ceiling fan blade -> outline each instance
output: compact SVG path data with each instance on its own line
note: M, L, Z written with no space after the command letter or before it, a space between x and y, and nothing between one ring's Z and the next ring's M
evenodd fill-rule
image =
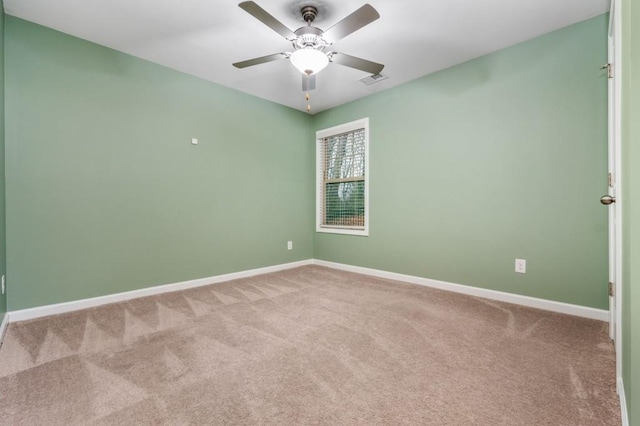
M368 4L366 4L358 9L330 28L323 33L323 38L330 43L333 43L341 39L363 27L378 19L380 16L374 7Z
M337 52L332 54L331 61L342 65L364 71L373 75L379 74L383 69L384 65L370 61L360 58Z
M291 39L296 37L292 31L253 1L240 2L238 6L279 34L286 39Z
M316 89L316 76L315 74L309 75L302 74L302 91L307 92L312 91Z
M287 54L283 53L278 53L269 55L239 62L232 64L237 68L244 68L264 63L287 58Z

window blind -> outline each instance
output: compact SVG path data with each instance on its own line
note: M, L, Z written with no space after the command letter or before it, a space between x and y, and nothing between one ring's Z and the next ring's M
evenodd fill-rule
M365 129L363 128L331 136L322 139L323 165L323 207L322 226L331 227L342 227L352 229L364 229L365 223Z

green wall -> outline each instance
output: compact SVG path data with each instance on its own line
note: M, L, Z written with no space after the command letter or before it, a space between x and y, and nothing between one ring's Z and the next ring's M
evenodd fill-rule
M607 60L607 14L572 26L314 116L315 130L370 116L370 237L360 237L315 233L314 256L319 259L413 275L608 310L607 286L607 211L597 200L607 192L607 79L600 67ZM523 275L514 272L515 258L527 259L527 273Z
M640 45L640 6L630 0L622 0L622 7L622 48L623 73L622 103L622 119L623 197L623 324L623 378L630 425L640 425L640 228L640 196L640 171L637 167L640 163L640 55L637 50Z
M0 276L6 274L6 243L5 220L5 145L4 92L4 12L3 1L0 0ZM0 294L0 323L2 323L5 314L7 310L6 301L6 294Z
M8 309L16 310L312 258L313 252L313 146L309 141L311 117L303 113L249 96L7 15L5 24L6 80L6 138L7 254L9 281ZM294 250L286 251L287 240L294 240ZM199 145L191 146L191 138L199 138Z

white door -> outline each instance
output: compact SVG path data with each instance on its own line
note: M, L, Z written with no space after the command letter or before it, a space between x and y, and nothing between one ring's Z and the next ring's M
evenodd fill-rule
M616 115L615 88L615 76L614 72L615 62L615 27L614 14L615 2L612 2L611 7L608 36L608 64L603 67L608 74L608 193L600 199L602 203L608 206L609 238L609 311L610 315L609 320L609 334L610 338L615 340L616 317L615 288L617 280L616 273L616 261L617 249L616 238L616 214L617 210L616 199L616 150L615 119Z
M619 71L620 57L619 45L620 37L620 13L619 0L613 0L611 4L608 37L608 63L605 67L608 75L608 194L601 198L601 202L607 205L609 221L609 284L610 288L609 297L609 337L614 340L617 354L618 377L620 376L621 360L621 331L619 327L621 319L621 279L622 275L621 260L622 239L621 226L620 185L621 179L621 150L620 137L621 131L619 109L620 104L621 84Z

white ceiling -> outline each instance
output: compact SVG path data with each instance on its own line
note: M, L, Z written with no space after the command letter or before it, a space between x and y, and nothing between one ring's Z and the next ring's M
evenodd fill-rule
M243 69L233 68L232 63L274 53L292 50L289 42L237 6L238 0L3 0L6 13L187 73L266 99L301 110L307 110L301 86L301 75L286 59ZM338 42L330 49L384 64L383 74L390 78L369 87L358 81L367 73L332 63L317 75L317 89L311 93L312 114L406 82L574 23L605 13L609 7L609 0L369 0L382 17ZM303 5L313 5L319 8L319 15L313 25L325 30L364 4L367 0L254 0L259 5L292 30L304 25L299 12Z

